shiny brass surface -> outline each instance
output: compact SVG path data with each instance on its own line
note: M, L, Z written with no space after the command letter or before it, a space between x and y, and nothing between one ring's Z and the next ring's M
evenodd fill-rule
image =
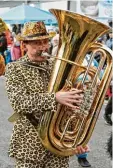
M8 27L4 21L0 18L0 33L2 33L7 30L8 30Z
M57 155L63 156L67 156L76 154L76 148L79 144L85 146L88 142L91 136L95 126L100 111L104 100L105 95L111 79L112 61L112 51L104 45L95 42L98 37L105 33L109 31L109 27L88 17L67 11L54 9L49 10L55 15L58 21L59 28L60 32L60 39L58 53L56 57L55 63L51 79L49 85L48 92L56 92L62 89L66 91L74 87L77 88L82 88L84 91L84 102L80 105L80 110L76 110L74 111L66 106L59 104L58 103L57 110L55 113L46 112L43 116L42 120L38 129L40 137L42 143L46 148L52 152ZM97 52L100 53L100 57L101 57L98 68L92 67L92 62L94 57ZM86 59L86 55L90 51L93 53L87 66L84 66L83 63L84 59ZM106 59L107 64L104 70L102 78L100 80L100 72L102 69Z

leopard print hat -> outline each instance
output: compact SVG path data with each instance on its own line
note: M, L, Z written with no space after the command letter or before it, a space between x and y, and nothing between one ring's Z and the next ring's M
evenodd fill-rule
M25 23L21 34L16 37L18 41L24 41L39 40L49 38L50 38L49 34L47 32L44 22L40 21L38 22L29 22Z

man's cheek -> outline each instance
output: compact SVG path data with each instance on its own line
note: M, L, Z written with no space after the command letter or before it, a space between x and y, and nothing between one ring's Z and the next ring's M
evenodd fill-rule
M49 49L49 45L45 45L43 48L44 50Z

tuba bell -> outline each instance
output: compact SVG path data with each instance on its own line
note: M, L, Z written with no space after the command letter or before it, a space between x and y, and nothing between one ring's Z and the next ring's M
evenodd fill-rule
M59 28L60 34L60 39L57 56L55 58L55 62L54 67L49 85L48 92L56 92L60 90L69 90L72 88L82 88L84 91L84 100L82 104L80 104L80 109L73 110L66 106L59 104L57 106L57 111L54 113L45 113L42 118L40 125L38 129L40 138L43 145L49 150L53 153L60 156L68 156L76 154L76 147L79 145L85 146L88 142L91 136L98 118L104 99L107 89L111 80L112 62L112 51L108 48L100 43L95 42L97 38L106 33L111 29L109 27L95 20L85 16L68 11L54 9L49 10L55 15L58 21ZM100 59L99 63L98 68L92 68L92 62L96 53L100 53ZM92 53L89 61L87 66L84 66L83 63L85 59L88 52ZM100 74L105 64L106 60L106 66L104 69L102 76L100 80Z

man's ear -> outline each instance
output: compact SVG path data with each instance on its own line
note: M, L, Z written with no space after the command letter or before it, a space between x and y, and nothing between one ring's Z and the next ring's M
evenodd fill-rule
M22 44L25 48L26 48L26 47L28 43L29 42L24 42L23 40Z
M25 52L26 50L27 52L27 42L22 41L21 44L21 45Z
M27 48L27 44L23 44L23 46L26 50Z

